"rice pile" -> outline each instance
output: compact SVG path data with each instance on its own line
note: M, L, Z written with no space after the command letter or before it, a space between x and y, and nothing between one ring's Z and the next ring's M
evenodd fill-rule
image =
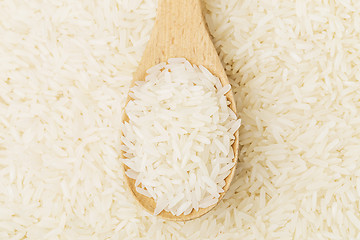
M205 0L206 19L217 49L229 76L242 124L240 128L240 154L236 175L226 196L213 211L196 220L187 222L167 222L144 212L125 189L119 158L120 148L121 117L132 74L135 70L150 34L156 12L156 4L153 0L35 1L2 0L0 7L0 239L283 239L360 239L360 43L360 1L348 0L329 1Z
M237 120L236 114L228 106L229 102L225 95L231 88L229 84L222 86L220 80L209 72L205 67L193 65L183 58L172 58L148 69L145 81L137 81L128 94L131 98L125 108L125 112L129 119L123 126L122 146L124 153L123 163L130 168L124 173L130 178L135 179L136 191L155 200L156 204L153 215L157 215L164 210L178 216L182 214L187 215L193 211L209 207L217 203L225 185L225 180L235 165L233 161L235 156L232 147L235 138L234 134L240 126L241 120Z

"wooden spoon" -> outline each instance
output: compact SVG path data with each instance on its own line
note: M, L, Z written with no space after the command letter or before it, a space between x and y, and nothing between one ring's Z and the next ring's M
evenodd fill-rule
M219 78L223 86L229 84L228 79L209 35L202 12L201 5L201 0L159 0L156 22L153 28L152 33L137 70L133 76L133 81L130 87L134 86L134 81L144 81L146 74L146 70L155 65L166 61L170 58L184 57L191 63L197 65L202 65ZM147 197L137 192L135 186L135 180L128 177L124 174L125 180L131 191L140 205L144 207L149 212L153 214L156 204L153 198ZM184 221L194 219L199 217L213 209L217 204L205 208L201 208L197 211L193 210L190 214L176 216L169 212L163 211L157 216L170 220ZM219 201L220 201L228 189L235 172L235 165L228 176L225 180L224 192L220 194ZM235 140L232 146L235 156L232 162L237 162L239 138L238 131L235 134ZM230 91L226 94L227 100L231 102L230 107L236 114L236 107L232 91ZM128 117L124 114L122 121L127 123ZM124 172L129 168L123 163ZM120 158L124 158L123 151ZM126 105L130 99L129 96Z

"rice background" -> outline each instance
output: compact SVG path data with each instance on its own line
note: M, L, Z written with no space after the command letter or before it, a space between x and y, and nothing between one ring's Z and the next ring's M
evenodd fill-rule
M1 0L0 5L0 239L360 239L360 233L360 51L360 1L339 0L289 1L263 0L204 0L206 19L216 47L226 69L236 97L239 115L242 119L240 138L242 144L237 172L230 189L215 210L196 220L183 223L165 221L149 215L137 205L124 186L119 155L119 139L122 109L129 85L150 34L156 12L156 2L148 0L85 0L39 1Z

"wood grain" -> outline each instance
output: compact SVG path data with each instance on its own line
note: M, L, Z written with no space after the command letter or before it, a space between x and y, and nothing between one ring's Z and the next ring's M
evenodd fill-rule
M153 66L170 58L179 57L184 57L191 63L197 65L202 65L206 68L221 80L222 85L228 85L228 79L209 35L202 12L201 0L158 0L159 2L155 24L150 38L138 67L133 76L133 80L130 86L133 86L135 81L144 81L146 74L146 70ZM156 204L154 199L145 196L137 192L135 188L135 180L127 177L124 173L125 181L138 202L142 206L149 212L153 214ZM184 221L198 218L213 209L218 204L215 204L207 208L202 208L197 211L194 210L188 215L173 216L170 212L162 211L158 216L168 220ZM228 189L235 173L236 163L229 175L225 180L224 193L220 194L219 201L221 200ZM235 141L232 146L235 156L232 162L237 162L239 138L238 131L235 134ZM232 91L229 91L226 95L227 99L231 102L230 107L236 114L236 107ZM127 123L128 117L124 114L122 121ZM124 172L129 168L125 165L123 165ZM121 158L124 158L124 152L121 152ZM129 103L129 96L125 104Z

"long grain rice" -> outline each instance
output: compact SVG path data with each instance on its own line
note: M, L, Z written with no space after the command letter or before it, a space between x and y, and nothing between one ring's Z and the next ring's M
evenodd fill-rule
M150 35L156 12L156 0L36 1L2 0L0 7L0 239L75 239L256 239L360 239L360 232L358 228L360 191L360 123L359 118L360 60L360 1L330 1L204 0L204 13L213 40L230 80L241 120L239 165L232 185L221 203L211 212L196 220L184 223L163 221L141 210L125 188L121 171L119 139L122 113L129 85ZM335 123L318 141L314 142L328 123ZM318 182L316 189L306 189L309 184Z

